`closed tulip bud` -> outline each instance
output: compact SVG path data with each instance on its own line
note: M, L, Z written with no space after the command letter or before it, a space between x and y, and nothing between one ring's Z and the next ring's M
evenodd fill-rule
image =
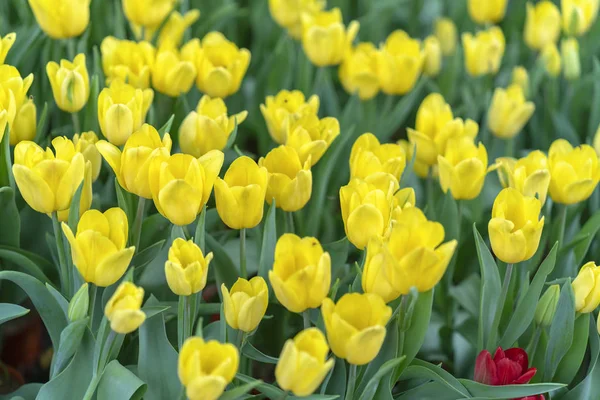
M141 310L144 294L144 289L135 285L130 282L123 282L117 288L115 292L106 305L104 311L106 317L110 322L110 326L113 331L120 334L125 334L133 332L142 325L146 318L145 312Z
M561 0L562 16L562 25L564 32L568 35L572 35L581 36L587 32L595 21L598 14L598 0Z
M426 38L423 44L424 48L425 58L423 66L423 72L425 76L432 77L436 77L440 72L442 65L442 59L441 46L439 40L433 35Z
M386 42L382 45L378 54L377 68L381 90L388 95L403 95L411 91L415 85L421 73L425 57L425 53L421 48L421 44L419 40L411 38L407 33L401 30L396 30L387 37Z
M68 318L70 322L74 322L82 319L87 316L89 307L89 294L88 283L84 283L78 290L73 297L69 303L68 308Z
M268 304L268 288L266 282L262 277L256 276L248 281L239 277L229 291L223 283L221 286L222 295L225 315L227 323L231 328L240 330L246 332L250 332L256 329L265 314Z
M504 187L511 187L517 190L527 197L538 197L543 205L545 202L550 182L550 172L547 157L543 152L537 150L531 152L525 157L518 160L511 158L501 158L497 160L500 167L498 170L499 177L501 182Z
M496 23L501 22L505 15L508 0L468 0L468 11L472 19L477 23L482 24Z
M79 205L79 217L81 217L84 213L90 209L92 202L93 198L92 185L92 165L90 161L85 161L85 168L84 177L82 185L82 190ZM72 203L69 208L65 210L59 210L57 213L58 220L61 222L67 222L71 211Z
M146 0L123 0L123 10L126 17L131 23L148 28L153 29L157 29L173 9L176 3L176 0L153 0L151 3Z
M360 100L368 100L376 96L379 90L379 82L377 72L377 51L375 47L372 43L365 42L359 44L354 48L352 48L344 59L339 69L339 78L345 90L350 94L358 93Z
M66 39L75 37L81 35L86 29L89 23L90 17L90 11L89 9L91 0L62 0L59 5L53 0L28 0L36 20L44 32L53 39Z
M48 148L44 150L32 141L23 141L17 144L14 151L14 164L12 169L16 183L25 201L36 211L47 214L69 208L74 194L84 178L85 161L82 154L75 152L73 143L62 137L57 137L52 142L55 152Z
M37 114L35 103L30 98L19 108L16 114L10 135L10 145L15 145L24 140L33 141L36 135L37 129L36 113Z
M558 303L560 295L560 286L557 284L555 284L550 286L542 296L539 301L536 307L535 312L535 323L543 327L547 327L550 326L554 317Z
M189 114L182 123L179 130L179 143L183 152L198 157L202 156L212 150L224 150L230 137L236 126L244 122L248 114L246 110L239 113L229 116L227 108L224 101L220 98L211 99L208 95L204 95L200 100L196 109Z
M72 62L65 59L61 60L60 65L52 61L47 64L46 69L53 93L56 104L61 110L72 113L80 111L86 105L90 92L90 86L88 73L85 61L85 54L82 53L76 56Z
M160 48L164 46L173 47L180 47L185 31L195 23L200 18L200 10L193 9L183 15L176 11L171 13L167 21L160 31L158 38L158 47Z
M600 304L600 267L596 266L595 262L587 262L580 270L576 278L573 280L572 285L575 296L575 307L578 313L592 313Z
M490 240L494 254L502 261L506 263L516 263L530 259L537 252L544 223L544 217L539 219L541 204L540 199L525 196L515 189L511 188L506 188L499 193L494 202L492 212L492 217L488 225Z
M124 144L132 133L140 128L144 122L149 109L152 103L154 96L152 89L140 89L130 85L119 79L114 79L108 88L104 88L100 93L98 100L98 118L102 132L109 142L116 146L120 146Z
M215 340L205 342L201 337L192 337L185 341L180 352L178 362L178 375L182 384L186 389L186 396L191 400L217 400L236 375L239 364L239 356L237 348L230 343L222 344Z
M327 356L329 352L329 347L323 333L318 328L309 328L302 331L293 338L287 340L280 355L275 371L275 376L278 384L283 390L290 391L296 396L309 396L315 391L335 364L334 358L327 360Z
M158 91L171 97L177 97L190 91L195 79L197 70L193 63L189 61L182 60L177 49L166 47L161 47L156 54L156 60L152 72L152 83L154 88Z
M287 29L289 35L296 39L300 40L302 37L302 30L301 15L305 13L312 15L323 10L326 4L326 0L269 0L269 7L270 13L274 20L282 27Z
M512 84L506 89L500 88L496 88L488 112L488 126L494 135L502 139L510 139L516 136L523 128L535 111L535 103L526 101L522 87L516 84Z
M551 179L549 188L550 196L554 202L564 204L575 204L586 200L590 197L597 185L600 179L600 167L597 154L591 146L585 144L574 148L570 143L563 139L557 139L551 146L549 150L548 161Z
M342 296L335 305L331 299L327 298L323 301L321 308L326 330L328 341L334 354L354 365L363 365L368 363L376 357L380 350L386 335L386 325L391 316L392 311L377 294L368 294L349 293ZM370 316L359 321L356 316Z
M14 32L8 34L3 37L0 37L0 65L4 64L7 55L9 51L13 45L16 39L16 35Z
M165 273L168 285L172 292L180 296L189 296L202 290L206 285L208 270L209 265L213 257L213 253L208 253L205 258L199 247L191 240L186 241L182 238L178 238L173 241L168 253L168 259L165 264Z
M534 5L528 1L526 11L527 11L524 32L524 39L526 44L531 48L537 50L542 50L546 45L557 42L561 29L561 17L559 9L552 1L544 0Z
M223 179L217 178L215 185L215 196L217 211L222 221L232 229L252 228L259 224L262 219L265 199L268 183L268 172L266 168L258 166L250 157L243 156L236 159L230 166Z
M11 135L19 138L19 131L16 133L12 132L20 127L15 128L15 121L18 113L26 103L27 99L27 92L32 84L33 78L32 73L23 79L17 69L13 66L5 65L0 65L0 141L4 134L7 123L11 128ZM18 124L20 125L29 125L22 120ZM26 116L32 110L28 110L23 116ZM11 137L11 144L15 140Z
M158 211L174 225L184 226L193 222L209 199L215 180L218 176L224 160L223 152L217 150L213 150L197 159L190 155L181 153L172 155L168 158L156 157L150 165L148 175L149 182L153 200Z
M246 48L239 49L236 44L226 39L221 32L209 32L201 41L194 39L186 44L181 51L183 60L192 62L197 70L196 84L198 89L209 96L225 98L237 92L249 66L251 55Z
M275 96L267 96L265 103L260 105L261 112L265 120L269 134L276 143L281 144L285 144L287 140L288 131L294 131L300 122L303 122L301 117L306 114L312 114L317 115L319 108L319 96L313 95L306 101L304 94L300 91L296 90L292 91L282 90Z
M512 82L510 83L520 86L525 97L528 98L530 93L529 82L529 75L527 71L524 67L520 66L516 66L513 70L512 75Z
M101 44L102 62L103 68L108 84L117 79L126 82L136 88L146 89L150 87L150 76L155 58L155 49L149 42L143 41L139 43L127 40L121 40L109 36L104 38Z
M280 303L291 312L300 313L308 309L319 307L329 292L331 280L331 259L329 253L324 252L318 240L313 237L301 238L293 234L284 234L279 239L276 244L273 268L269 273L269 278L275 294Z
M340 133L340 128L339 121L333 117L327 117L320 119L314 114L306 114L297 121L297 125L295 129L288 131L286 145L295 149L299 156L302 164L309 160L313 166L319 161L331 144L337 137Z
M67 223L62 223L62 229L70 245L73 261L84 281L103 287L110 286L121 278L129 265L135 250L133 246L126 248L128 236L128 223L126 213L121 209L116 207L110 209L103 213L97 210L86 211L80 218L75 236Z
M558 77L561 71L562 67L562 59L557 47L554 43L550 43L545 46L542 50L540 57L543 64L548 75L554 78Z
M98 141L98 138L93 131L89 131L79 134L75 134L73 138L73 143L75 146L75 151L82 153L86 161L90 161L92 168L91 176L93 181L96 181L99 175L101 167L102 158L98 150L95 145Z
M457 29L454 21L449 18L440 18L435 21L435 35L439 41L441 47L442 53L446 56L453 54L455 51L457 43Z
M413 158L415 155L415 148L417 147L405 139L402 139L397 142L404 150L406 155L407 165L411 163ZM416 175L421 178L426 178L429 173L429 166L423 162L417 159L413 163L413 169Z
M480 76L488 74L496 74L500 67L504 53L505 47L505 38L502 30L498 27L494 26L486 30L478 32L474 37L471 33L463 33L462 39L465 55L465 64L467 72L472 76Z
M310 157L304 164L301 164L298 154L294 149L288 146L281 145L268 153L266 157L260 159L258 165L267 169L269 177L268 185L265 199L270 205L274 198L276 206L288 212L298 211L305 206L311 197L312 189L312 173L310 169L311 165Z
M358 138L353 145L350 157L350 166L351 178L364 178L378 172L383 172L393 175L399 182L406 165L406 155L403 148L397 144L381 144L375 135L371 133L365 133Z
M577 39L573 38L568 39L564 39L561 43L561 53L562 61L564 68L564 75L566 79L571 80L578 79L581 75L581 68L579 50L579 45Z
M169 134L165 133L164 138L161 140L159 133L154 127L144 124L140 129L132 134L126 142L122 152L118 147L103 140L99 141L96 145L101 154L113 170L121 187L130 192L147 199L151 199L152 195L149 178L149 169L152 162L156 157L166 161L169 157L172 143Z

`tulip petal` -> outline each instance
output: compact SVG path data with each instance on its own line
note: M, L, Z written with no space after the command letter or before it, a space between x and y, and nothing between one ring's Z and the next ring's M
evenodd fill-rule
M386 330L384 326L372 326L357 333L349 338L346 345L346 358L350 364L359 365L363 365L368 363L376 357L380 350L386 335Z
M146 317L144 312L140 310L133 310L129 309L127 310L119 310L115 312L111 319L110 323L111 329L117 333L124 334L130 333L137 329L145 321Z
M97 266L95 279L94 283L101 287L106 287L111 285L118 281L123 275L127 269L131 261L136 247L130 247L112 254L107 257Z
M184 180L177 179L170 182L159 192L158 199L165 217L175 225L184 226L193 222L200 211L200 207L202 198L202 193L195 188L191 186Z
M31 208L38 212L47 214L56 211L55 202L55 196L48 184L37 174L30 169L22 165L16 164L13 167L13 174L18 188L23 198Z

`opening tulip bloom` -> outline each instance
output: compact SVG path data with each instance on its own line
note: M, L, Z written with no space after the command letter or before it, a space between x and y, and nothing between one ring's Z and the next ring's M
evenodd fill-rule
M423 72L425 76L432 77L436 77L440 72L442 65L442 57L441 46L439 41L436 36L431 35L425 39L423 45L425 56L423 67Z
M218 176L225 157L221 151L214 150L197 159L190 155L181 153L172 155L168 158L156 157L149 166L148 180L154 203L158 211L174 225L184 226L193 222L209 199L214 183Z
M106 317L110 322L111 329L117 333L122 334L131 333L142 325L146 318L145 313L141 310L144 294L143 288L137 286L130 282L123 282L118 287L113 295L107 303L104 312Z
M123 0L122 4L124 14L131 23L151 29L156 30L173 9L176 3L176 0L154 0L150 2L146 0Z
M564 32L568 35L572 35L581 36L587 32L595 21L598 14L598 0L561 0L562 18L562 25Z
M505 49L505 39L503 31L498 27L495 26L483 31L479 31L474 37L471 33L463 33L462 39L465 55L465 67L470 76L479 76L489 74L496 74L500 67Z
M494 135L502 139L508 139L512 138L518 134L529 120L535 111L535 103L526 101L522 86L515 84L511 84L507 89L499 88L495 89L491 104L488 113L488 126Z
M200 18L200 10L193 9L183 15L176 11L171 13L167 21L160 31L157 43L159 48L164 46L174 48L178 48L181 44L186 30L194 24Z
M56 104L62 110L70 113L74 113L80 111L84 107L88 100L90 92L89 76L87 71L85 54L82 53L77 55L72 62L64 59L60 61L60 65L52 61L47 64L46 69L53 93Z
M237 372L239 364L239 354L237 348L230 343L222 344L215 340L205 342L201 337L192 337L185 341L180 352L178 362L178 375L182 384L186 389L186 396L191 400L217 400L234 377Z
M160 136L155 128L144 123L140 129L132 134L127 141L122 151L114 145L103 140L99 141L96 145L99 151L113 170L121 187L129 192L150 200L152 196L149 178L149 172L150 166L154 159L167 160L170 152L172 143L169 134L165 133L164 138L161 140Z
M457 43L457 29L454 21L448 18L438 18L435 22L435 31L434 33L440 43L443 55L448 56L454 53L456 49Z
M476 360L474 376L474 380L483 384L495 386L512 385L527 384L537 372L536 368L528 368L529 363L527 353L522 348L510 348L505 351L499 346L494 354L493 359L489 351L485 350L481 351Z
M168 259L165 264L165 273L168 285L172 292L180 296L189 296L204 289L207 280L208 268L213 256L212 252L204 256L200 248L191 240L186 241L182 238L178 238L173 241L168 253Z
M280 355L279 360L275 369L275 376L278 384L283 390L290 391L296 396L308 396L312 394L322 382L329 371L333 368L335 361L332 357L327 361L327 356L329 352L329 347L323 334L318 328L309 328L299 333L292 339L287 340Z
M596 266L595 262L587 262L580 270L576 278L573 280L572 285L575 296L575 307L578 313L592 313L600 304L600 267Z
M88 26L90 18L90 6L91 0L61 0L61 4L57 4L55 0L28 0L36 20L44 32L53 39L66 39L75 37L81 35Z
M340 127L339 122L336 118L330 117L319 119L316 114L304 114L297 122L297 127L293 130L288 130L286 144L296 150L303 164L310 159L312 165L314 165L319 161L331 144L337 137L340 133Z
M506 11L508 0L468 0L468 11L472 19L477 23L481 24L498 23L504 18Z
M269 278L275 294L279 302L291 312L300 313L310 308L315 308L319 307L329 292L331 280L331 259L329 253L324 252L318 240L312 237L301 238L293 234L283 234L276 243L273 268L269 273Z
M96 181L100 173L102 158L98 150L95 145L98 141L98 138L94 132L89 131L78 134L73 135L73 143L75 147L75 151L82 153L85 160L90 162L92 167L91 178L92 176L92 181Z
M294 131L298 125L302 115L309 114L317 115L319 108L319 97L313 94L307 101L303 93L297 90L292 91L282 90L275 96L267 96L265 103L260 105L260 109L266 123L269 134L274 141L279 144L285 144L287 140L288 131Z
M381 144L375 135L371 133L365 133L358 138L353 145L350 157L350 170L351 178L365 178L375 173L382 172L390 174L399 181L406 165L406 155L403 148L397 144Z
M9 51L13 45L16 39L16 35L13 31L13 33L6 34L4 37L0 37L0 65L4 64L7 55Z
M392 311L377 294L367 294L349 293L342 296L335 305L331 299L327 298L323 301L321 309L329 343L334 354L354 365L363 365L368 363L376 357L380 350L386 335L386 325L391 316Z
M225 174L224 179L218 178L215 183L215 193L216 207L221 220L232 229L252 228L259 224L262 219L264 204L268 182L268 172L266 168L258 166L253 160L245 156L236 159L231 165Z
M524 32L524 38L526 45L535 50L542 50L547 44L556 43L561 31L561 15L559 9L553 2L545 0L534 5L528 1L526 11L527 11Z
M325 8L326 2L325 0L269 0L269 7L270 13L274 20L282 27L287 29L289 35L295 39L300 40L302 36L302 30L301 15L305 13L311 15L321 11Z
M101 130L108 141L116 146L120 146L124 144L134 131L138 130L143 124L154 97L154 92L150 89L139 89L132 86L119 79L116 79L111 82L110 87L102 89L98 98L98 118Z
M339 69L339 78L345 90L350 94L358 93L360 100L368 100L376 96L379 90L379 81L377 73L377 51L374 45L368 42L364 42L351 49L344 59Z
M492 212L492 218L489 222L488 227L491 245L494 253L501 261L508 263L516 263L530 259L537 252L544 223L544 217L539 219L541 204L540 199L525 196L515 189L511 188L506 188L499 193L494 202Z
M419 40L411 38L407 33L401 30L396 30L387 37L386 41L381 47L378 53L377 68L381 90L388 95L403 95L411 91L415 85L422 71L423 64L425 59L425 53L421 48L421 44Z
M549 150L548 163L551 177L549 189L550 196L554 202L565 204L575 204L586 200L590 197L600 180L600 165L598 160L598 156L592 147L585 144L574 148L570 143L563 139L557 139L551 146Z
M224 311L227 323L231 328L240 330L244 332L250 332L256 329L266 312L268 305L268 287L265 281L262 277L256 276L248 281L240 277L229 291L223 283L221 287Z
M123 276L129 265L135 251L135 247L125 247L128 239L128 223L126 213L118 207L110 209L103 213L97 210L86 211L81 217L77 226L76 236L66 223L62 222L62 229L70 245L73 261L84 281L95 284L101 287L106 287L115 283Z
M201 41L194 39L186 44L181 51L183 60L190 61L195 65L197 72L196 84L199 90L212 97L224 98L237 92L249 66L251 55L247 49L239 49L236 44L226 39L221 32L209 32Z
M504 187L511 187L517 190L525 196L537 197L543 205L546 199L551 177L547 157L543 152L537 150L531 152L525 157L518 160L506 157L497 160L499 165L498 174L501 182Z
M111 84L113 80L118 79L131 85L137 88L145 89L150 87L150 77L151 71L155 58L155 48L148 42L137 42L126 40L120 40L111 36L104 38L101 44L102 64L104 73L106 77L107 84Z
M197 69L191 61L183 60L176 48L169 47L169 45L163 45L156 54L156 59L153 66L152 73L152 83L154 88L161 93L171 97L177 97L190 91L196 77Z
M179 143L183 152L198 157L202 156L212 150L224 150L229 139L236 126L241 124L246 118L248 114L246 110L234 115L228 116L228 111L224 101L220 98L213 99L205 94L200 100L195 111L192 111L183 121L179 130Z

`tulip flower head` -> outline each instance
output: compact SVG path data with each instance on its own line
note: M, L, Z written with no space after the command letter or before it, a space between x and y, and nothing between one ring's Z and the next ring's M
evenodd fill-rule
M562 18L562 25L564 32L568 35L572 35L581 36L587 32L595 21L598 14L598 0L561 0Z
M587 262L580 270L576 278L573 280L572 285L575 296L575 307L578 313L592 313L600 304L600 267L596 266L595 262Z
M60 5L54 0L28 0L36 20L44 32L53 39L66 39L76 37L82 34L88 26L90 18L90 6L91 0L61 0Z
M359 178L363 179L375 173L382 172L390 174L399 181L406 165L406 155L403 148L397 144L381 144L375 135L371 133L365 133L358 138L353 145L350 157L350 164L351 178Z
M525 97L529 97L530 93L530 84L529 75L526 69L522 66L516 66L512 72L512 78L511 83L520 86Z
M172 12L169 16L167 21L160 31L157 43L159 48L164 46L174 48L178 48L181 44L185 31L199 19L200 15L200 10L193 9L183 15L176 11Z
M16 35L13 31L13 33L6 34L4 37L0 37L0 65L4 64L7 55L9 51L13 45L16 39Z
M73 143L77 152L82 153L86 162L89 161L92 166L92 180L95 182L99 175L101 166L102 158L98 150L95 145L98 141L97 135L91 131L73 135Z
M442 57L441 46L439 41L436 36L431 35L425 39L423 44L424 46L425 58L423 66L423 72L425 76L432 77L436 77L440 73L442 65Z
M448 56L454 53L457 45L457 30L456 26L452 20L448 18L440 18L435 21L435 35L439 41L443 55Z
M368 100L376 96L379 90L379 81L377 73L377 51L374 45L368 42L364 42L351 49L345 57L339 69L339 74L340 80L345 90L350 94L358 93L360 100Z
M476 360L474 376L475 381L488 385L497 386L527 384L531 380L538 370L532 367L528 368L529 363L527 353L522 348L512 348L505 350L498 347L494 354L493 359L489 351L485 350L481 351Z
M561 15L557 6L552 1L544 0L534 5L528 1L526 11L526 20L524 30L524 39L526 44L531 48L535 50L542 50L546 45L556 43L560 34L561 28Z
M488 74L496 74L500 67L504 53L505 47L505 38L502 30L498 27L494 26L484 31L480 31L474 36L470 33L463 33L462 39L465 55L465 64L468 74L472 76L480 76Z
M7 124L11 127L11 131L15 129L14 123L17 117L24 117L29 118L27 110L24 115L20 115L24 107L30 102L27 98L27 93L33 82L33 74L29 74L26 78L21 78L20 72L13 66L4 64L0 66L0 128L2 128L0 132L0 139L2 138ZM17 121L17 124L26 125L32 123L25 121ZM18 138L22 131L15 134Z
M382 45L378 54L377 69L381 90L388 95L404 95L412 90L421 74L426 55L419 40L411 38L407 33L401 30L396 30L390 34Z
M340 133L340 127L339 122L336 118L330 117L319 119L316 114L305 114L296 122L296 126L293 130L289 129L287 135L285 144L295 149L299 156L302 164L309 160L313 166L319 161L331 144L337 137Z
M501 158L497 160L499 165L498 174L501 182L504 187L510 187L516 189L525 196L536 197L544 204L545 202L550 182L550 174L547 157L543 152L537 150L531 152L525 157L518 160L511 158Z
M549 327L553 320L557 308L560 295L560 287L557 283L549 287L542 296L539 301L536 307L535 312L534 318L536 323L537 324L543 327Z
M289 35L295 39L301 40L302 36L302 28L301 15L306 13L307 14L312 15L319 12L325 8L326 2L325 0L269 0L269 7L270 13L274 20L282 27L287 29Z
M102 62L103 69L107 79L107 84L110 84L113 80L118 79L129 84L137 88L145 89L150 87L150 76L155 58L155 49L149 42L143 41L139 43L127 40L120 40L109 36L104 38L101 44Z
M177 0L123 0L123 11L126 17L131 23L151 29L157 29L173 9Z
M10 145L15 145L20 142L25 140L32 141L34 140L37 132L37 112L35 104L31 98L18 108L16 113L10 136ZM1 141L4 129L0 134L0 139ZM0 121L0 128L1 130L3 125Z
M564 75L567 80L573 80L578 79L581 75L581 66L579 50L579 44L576 38L569 38L567 39L563 39L561 43L561 53L563 69Z
M468 0L468 11L472 19L477 23L481 24L498 23L504 18L506 11L508 0Z
M106 317L110 322L111 329L117 333L122 334L131 333L142 325L146 318L145 312L141 310L144 294L143 288L137 286L130 282L122 282L113 295L106 304L104 312Z
M268 288L265 280L258 276L248 280L239 277L229 291L223 283L221 287L225 316L228 325L234 329L238 329L245 332L250 332L256 329L265 314L268 304Z
M156 54L156 59L152 71L152 83L154 88L161 93L171 97L177 97L190 91L196 77L197 70L193 62L182 59L177 49L168 44L159 48Z
M56 103L61 110L72 113L80 111L86 105L90 92L90 88L89 77L86 65L86 58L84 53L77 55L72 62L67 60L61 60L60 65L52 61L47 64L46 69Z
M79 216L81 217L84 213L90 209L92 203L93 195L92 189L93 177L93 169L92 162L88 160L85 161L84 178L82 184L81 195L79 203ZM71 203L68 209L62 210L57 211L58 221L63 222L68 221L69 216L71 212L71 207L73 204Z
M555 43L551 43L544 46L541 52L541 61L544 65L546 71L548 75L554 78L558 77L561 71L562 65L562 59L557 47Z
M204 256L200 248L191 240L186 241L182 238L178 238L173 241L168 253L168 259L165 264L165 273L168 285L172 292L180 296L189 296L202 290L206 284L209 265L213 257L212 252Z
M488 125L493 134L498 137L504 139L508 139L512 138L518 134L529 120L535 111L535 103L526 101L522 86L515 84L511 84L507 89L499 88L495 89L491 104L488 113Z
M260 109L266 123L269 134L274 141L279 144L286 144L288 132L293 132L299 124L303 115L310 114L317 115L319 108L319 96L313 95L307 100L302 92L296 90L292 91L282 90L275 96L268 96L264 104L260 104Z

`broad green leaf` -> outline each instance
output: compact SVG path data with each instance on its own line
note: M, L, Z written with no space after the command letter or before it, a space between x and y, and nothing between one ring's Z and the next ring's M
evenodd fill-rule
M219 397L219 400L236 400L240 398L250 391L263 383L263 380L255 380L254 382L250 382L226 391Z
M0 229L0 245L4 245L18 247L20 246L21 220L15 200L15 191L10 187L6 186L0 188L0 219L2 222L2 229Z
M28 314L30 310L15 304L5 303L0 303L0 325L11 320L15 319Z
M89 317L71 323L61 332L59 348L55 350L51 366L50 377L53 378L58 374L64 370L70 360L78 349L88 325Z
M334 366L330 372L324 380L322 385L320 394L324 394L337 395L343 398L345 394L346 388L346 362L342 358L335 357L335 362Z
M57 302L62 310L65 317L66 318L67 318L68 312L68 307L69 303L64 296L57 289L50 285L51 284L46 283L45 285L48 290Z
M83 129L84 132L87 131L99 132L98 119L97 110L98 112L98 107L97 103L99 92L99 79L98 75L94 74L91 78L90 87L90 93L89 98L84 110Z
M458 212L458 206L456 201L449 190L445 195L443 203L442 203L438 213L439 218L438 222L442 224L444 228L445 236L446 240L457 239L459 234L460 224Z
M48 103L44 101L44 106L41 115L40 115L36 129L36 135L34 141L39 144L40 144L46 133L48 114Z
M411 365L406 368L401 377L402 380L411 379L421 379L432 380L444 385L448 389L466 398L470 397L467 390L463 384L448 372L438 366L418 359L414 359Z
M142 400L147 389L147 385L131 371L120 364L117 360L112 360L106 367L99 382L97 390L97 399L125 400Z
M472 397L480 399L496 399L500 400L530 396L541 394L559 389L566 385L555 383L546 383L517 385L495 386L486 385L473 381L465 379L459 379L460 383L468 390Z
M206 205L204 205L200 214L198 218L194 236L194 240L195 244L199 246L204 255L208 254L206 253L206 217L207 209Z
M399 396L394 397L395 400L409 400L424 399L447 400L455 400L464 399L465 397L457 392L448 390L446 386L436 381L431 381L404 392Z
M228 149L232 147L234 144L237 137L238 129L237 118L235 118L235 123L234 128L227 140L226 145L224 149Z
M330 254L331 260L331 264L332 274L335 275L335 271L340 270L338 269L343 268L347 261L348 257L348 252L350 247L348 239L345 237L335 242L324 244L323 249Z
M550 327L544 372L544 381L550 381L554 376L557 368L560 362L567 353L573 341L574 331L575 309L575 298L570 279L568 279L563 285L556 311L553 321Z
M12 173L12 164L10 146L10 133L11 135L9 124L6 124L5 132L0 143L0 187L7 186L11 187L15 191L16 187L13 174Z
M454 298L458 303L461 306L474 317L478 317L479 313L481 279L478 274L474 273L465 279L461 281L458 285L450 287L449 292L450 296Z
M285 394L282 390L274 386L267 383L262 382L254 388L259 391L269 398L272 399L280 399ZM239 373L236 374L236 379L246 383L254 383L255 379L249 376Z
M207 251L212 251L214 255L214 269L217 279L217 284L219 291L220 296L220 287L223 282L229 289L237 279L239 275L236 266L221 244L209 234L206 235L207 247Z
M13 249L7 246L0 246L0 258L13 263L17 266L22 268L24 273L25 272L40 281L44 283L50 283L51 281L37 264L28 257L22 253L20 249Z
M581 314L575 321L574 328L573 343L559 364L553 380L560 383L570 384L574 378L583 362L588 345L590 314L586 313L587 314Z
M264 363L273 364L277 364L278 358L266 355L259 350L255 347L247 340L242 348L242 353L250 359Z
M383 117L380 127L377 128L377 135L381 142L387 142L393 134L399 127L403 125L410 114L414 109L417 102L421 97L421 92L425 85L425 79L420 79L411 91L411 92L403 96L397 103L388 115Z
M404 344L402 351L402 354L406 356L406 365L412 362L424 342L426 333L430 323L434 294L434 288L429 291L419 294L415 304L410 327L405 333Z
M276 203L274 198L269 208L264 221L264 226L258 270L258 275L264 278L268 283L268 271L272 268L274 260L274 255L277 238L276 215Z
M166 133L170 133L171 127L172 127L175 116L173 113L168 120L158 131L159 134L162 139Z
M68 225L74 233L77 231L77 225L79 221L80 215L80 203L84 182L82 181L79 185L73 196L69 210L68 219Z
M391 372L397 367L404 361L406 357L402 356L388 361L381 366L375 375L370 379L361 395L360 394L359 400L369 400L373 398L382 379L385 375Z
M575 261L577 267L581 266L592 242L596 235L600 229L600 211L597 211L593 216L589 218L576 236L573 240L574 242L579 240L579 243L574 247Z
M0 395L0 400L22 400L20 399L29 400L35 400L37 396L39 391L43 385L40 383L29 383L20 387L15 391L11 393L4 395Z
M115 176L114 182L117 200L118 206L124 211L127 216L131 233L131 227L134 221L135 217L136 208L133 202L132 195L122 188L119 183Z
M131 263L136 269L143 268L155 259L160 253L166 241L164 239L151 245L133 256Z

